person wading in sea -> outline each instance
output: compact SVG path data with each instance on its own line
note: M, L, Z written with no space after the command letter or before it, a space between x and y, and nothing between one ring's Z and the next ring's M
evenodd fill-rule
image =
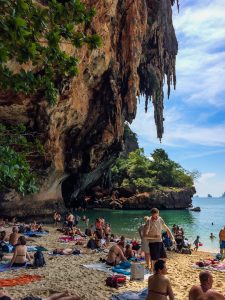
M162 240L162 230L164 229L173 242L175 241L175 240L171 232L163 220L159 215L159 210L156 208L152 208L151 211L151 216L147 222L144 228L144 237L149 243L150 254L151 260L151 267L152 271L154 270L154 266L155 262L159 259L166 259L167 257L165 249Z

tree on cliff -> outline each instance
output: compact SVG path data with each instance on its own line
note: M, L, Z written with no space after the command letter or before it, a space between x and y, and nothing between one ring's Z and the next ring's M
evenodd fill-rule
M87 44L90 49L94 49L101 45L101 39L97 34L90 29L91 20L95 14L94 8L89 9L79 0L73 0L63 1L51 0L47 1L43 0L34 1L30 0L5 0L1 2L0 12L1 16L0 29L0 89L12 92L16 94L21 93L26 95L31 94L37 94L39 99L43 98L51 104L55 103L58 97L64 88L63 84L75 76L78 71L78 59L74 48L80 48L83 44ZM63 44L69 44L71 47L70 53L63 50Z
M118 158L115 164L112 169L113 181L118 183L120 187L128 188L134 192L139 191L149 191L153 189L159 189L163 187L188 188L193 186L193 179L197 174L196 172L192 173L185 170L180 165L169 158L167 153L162 149L156 149L151 155L151 159L147 158L144 154L144 150L141 148L129 154L128 158L124 158L122 157Z
M91 50L95 49L101 45L101 40L92 27L91 22L95 14L95 9L89 4L87 8L80 0L69 0L65 1L49 0L39 0L35 1L29 0L2 0L0 3L0 13L1 17L0 26L0 89L4 91L8 100L12 94L19 95L21 99L29 94L33 95L34 101L45 100L51 105L55 103L70 81L78 72L78 48L81 48L85 43ZM36 192L37 188L37 181L35 175L35 171L32 165L33 159L37 157L37 150L41 143L23 126L8 126L7 119L4 124L0 124L0 191L11 188L23 194ZM70 46L70 51L64 51L65 44Z

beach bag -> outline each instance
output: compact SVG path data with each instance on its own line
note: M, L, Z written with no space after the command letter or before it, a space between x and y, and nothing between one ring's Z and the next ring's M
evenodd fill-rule
M74 255L79 255L80 254L80 250L78 249L73 249L75 250L71 253Z
M96 243L93 239L90 239L87 244L87 248L92 249L93 250L97 248Z
M92 235L91 229L87 228L85 231L85 235L90 236Z
M22 225L20 225L18 229L18 233L25 233L25 231L26 231L24 226Z
M144 275L145 267L144 263L140 262L133 262L131 265L131 280L144 280Z
M126 281L126 276L120 275L113 275L108 277L107 277L106 281L106 285L110 287L117 288L122 284L124 284Z
M34 259L33 266L36 267L42 267L46 264L43 253L41 253L43 252L39 250L37 251L36 251L34 255Z

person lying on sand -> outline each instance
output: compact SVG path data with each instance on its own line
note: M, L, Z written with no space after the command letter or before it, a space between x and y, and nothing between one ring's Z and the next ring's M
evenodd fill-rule
M215 291L212 289L213 281L213 277L209 271L201 271L199 275L200 285L198 286L194 285L189 292L189 300L225 300L225 296L224 296L220 293Z
M127 260L123 253L123 252L119 246L117 245L113 245L109 250L109 252L106 260L106 264L111 265L109 266L114 266L118 264L122 261L126 261Z
M55 255L59 254L60 255L69 255L74 254L75 251L77 251L77 249L65 248L67 249L55 249L53 250L53 254Z
M148 280L148 295L146 299L147 300L166 300L169 296L169 300L174 300L175 298L174 297L172 288L169 279L164 276L167 274L166 261L160 259L154 263L154 275L150 276Z
M79 300L80 298L79 296L75 295L69 295L68 292L64 292L62 293L56 293L51 295L51 296L44 298L35 297L31 296L28 296L24 298L21 298L21 300ZM18 298L14 298L9 295L8 293L1 291L0 292L0 300L18 300Z

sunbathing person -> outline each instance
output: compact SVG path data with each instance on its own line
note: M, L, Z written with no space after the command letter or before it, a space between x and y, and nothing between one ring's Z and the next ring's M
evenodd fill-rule
M165 276L167 273L166 262L162 260L158 260L154 265L154 275L150 276L148 282L148 295L146 300L166 300L169 296L169 300L174 300L174 297L171 285L169 280Z
M113 245L110 249L106 260L106 264L113 266L114 266L118 264L122 261L126 261L127 260L123 253L123 252L119 246L117 245Z
M213 278L210 272L208 271L201 271L199 275L200 284L201 285L197 286L196 285L192 287L189 293L189 300L225 300L225 296L224 296L220 293L213 290L212 288L213 282Z
M125 246L125 250L124 255L127 259L128 260L132 258L133 258L133 252L130 244L128 244Z
M20 236L18 239L18 244L16 245L12 259L10 263L10 267L21 267L26 265L27 260L31 261L31 258L27 250L26 241L25 237L24 236Z
M62 249L57 249L59 248L53 250L53 252L54 255L60 254L58 255L68 255L72 254L74 250L70 248Z

